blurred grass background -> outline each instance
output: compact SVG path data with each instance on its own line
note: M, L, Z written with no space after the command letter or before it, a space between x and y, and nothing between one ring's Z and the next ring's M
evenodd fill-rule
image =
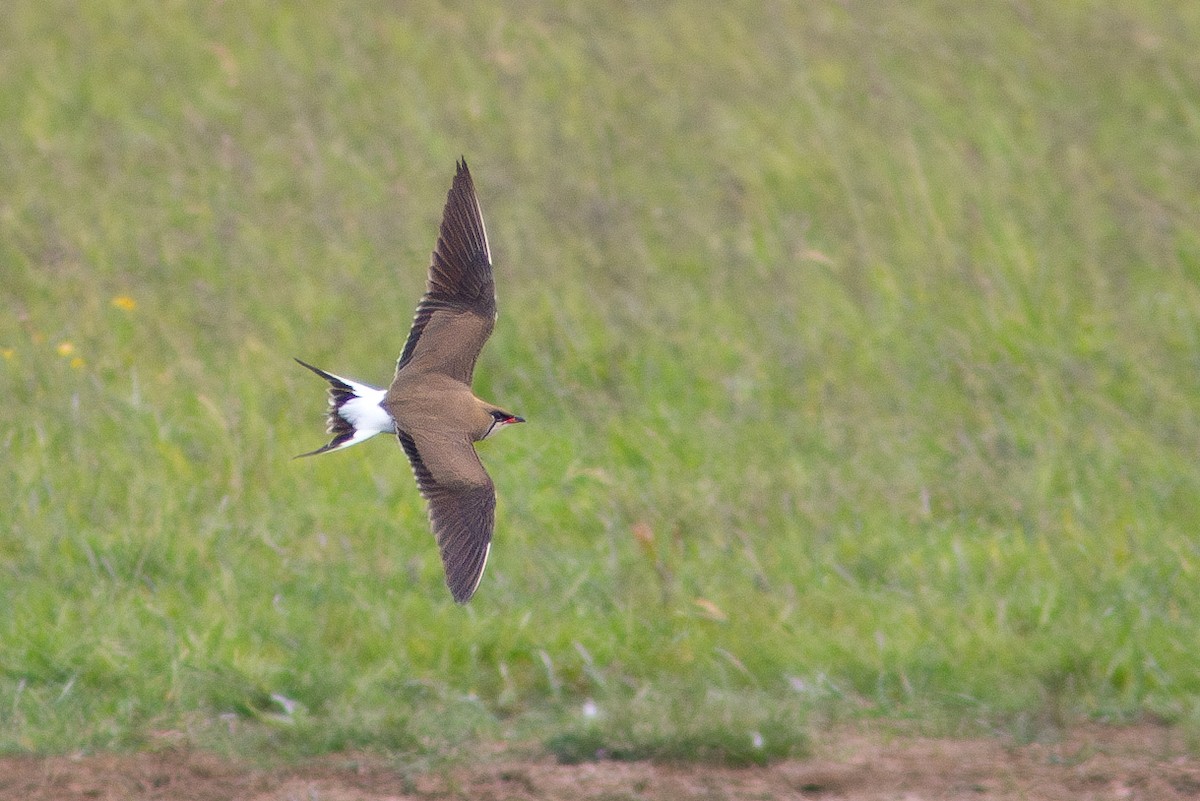
M540 739L566 760L595 753L758 760L802 749L806 730L843 717L873 716L947 730L990 728L1035 737L1080 716L1200 724L1200 465L1200 6L1185 2L955 3L497 4L15 2L0 34L0 751L139 748L166 742L303 754L363 746L412 755L466 753L478 741ZM466 609L451 603L408 464L386 438L314 461L289 460L323 442L323 389L291 356L379 385L388 382L419 294L456 157L470 161L494 247L501 318L477 370L476 391L531 421L479 449L500 490L496 546L479 594Z

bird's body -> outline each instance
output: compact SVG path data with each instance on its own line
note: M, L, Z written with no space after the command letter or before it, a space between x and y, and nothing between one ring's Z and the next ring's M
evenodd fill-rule
M330 382L329 444L304 456L344 449L379 433L395 433L410 461L422 495L428 500L430 521L440 547L448 585L455 600L464 604L475 592L487 561L494 524L495 488L472 446L501 428L524 420L476 397L470 388L475 362L494 325L496 308L490 251L480 209L466 164L461 161L447 200L429 272L427 291L420 302L390 388L380 389L300 363Z

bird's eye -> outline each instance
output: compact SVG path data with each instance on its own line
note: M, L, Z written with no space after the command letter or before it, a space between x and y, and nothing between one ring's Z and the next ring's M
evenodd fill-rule
M496 422L501 422L508 419L508 415L505 413L498 410L494 410L490 413Z

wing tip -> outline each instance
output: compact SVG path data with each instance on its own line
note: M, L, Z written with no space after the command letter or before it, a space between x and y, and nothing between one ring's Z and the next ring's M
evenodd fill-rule
M468 571L460 571L459 575L453 580L448 572L446 576L446 583L456 604L465 605L472 599L482 581L490 553L491 544L490 540L486 545L481 559L478 566Z
M473 182L465 156L460 156L456 161L456 172L452 184L452 190L464 185L473 192Z
M476 205L479 202L475 198L475 190L472 177L465 156L461 156L456 163L456 173L451 186L450 196L453 197L456 191L462 192L471 197ZM452 198L448 198L448 206L450 199Z

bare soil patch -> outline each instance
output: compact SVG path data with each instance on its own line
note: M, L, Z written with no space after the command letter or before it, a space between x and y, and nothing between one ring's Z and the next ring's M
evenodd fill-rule
M501 753L478 762L414 774L374 755L342 755L280 768L255 767L194 750L176 749L129 755L0 758L0 801L168 799L179 801L317 801L396 801L402 799L436 799L616 801L623 799L737 799L902 800L944 799L1086 801L1093 799L1200 799L1200 760L1187 752L1182 736L1170 728L1147 724L1120 728L1092 726L1077 728L1053 744L1014 745L1001 739L947 739L888 735L857 729L818 733L812 756L761 768L603 762L569 766L556 764L551 757L528 758Z

